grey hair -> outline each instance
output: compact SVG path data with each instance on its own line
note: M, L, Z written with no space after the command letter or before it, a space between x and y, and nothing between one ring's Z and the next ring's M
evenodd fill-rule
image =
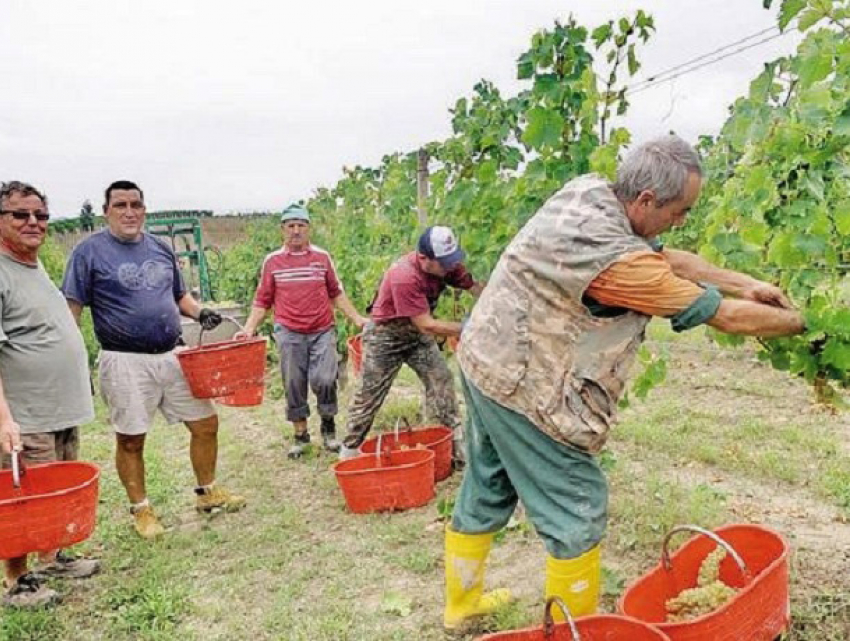
M46 207L48 202L44 194L30 184L14 180L12 181L0 183L0 204L6 201L11 195L16 193L25 196L38 196Z
M701 177L702 173L699 156L691 145L678 136L671 134L648 141L635 148L627 155L618 168L616 180L613 186L613 191L622 202L629 203L637 199L641 192L649 190L654 192L658 207L684 197L688 174L695 173Z

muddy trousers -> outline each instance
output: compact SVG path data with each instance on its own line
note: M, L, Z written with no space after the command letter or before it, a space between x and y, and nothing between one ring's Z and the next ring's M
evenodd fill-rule
M591 455L557 442L533 425L525 416L507 409L489 398L468 381L462 380L467 409L466 432L467 465L454 509L451 526L454 531L467 534L495 533L507 524L519 500L523 502L530 521L545 544L550 556L556 559L574 559L594 548L602 539L606 528L608 495L607 483L601 468Z
M450 427L460 435L460 418L453 377L433 337L421 333L407 318L379 324L370 322L365 328L362 341L363 351L362 370L349 408L344 445L348 448L358 448L365 439L402 365L406 364L412 368L424 385L426 401L425 413L428 422Z

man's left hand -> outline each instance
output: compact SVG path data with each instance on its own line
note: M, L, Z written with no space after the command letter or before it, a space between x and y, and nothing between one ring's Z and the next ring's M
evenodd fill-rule
M785 309L793 309L792 305L781 289L771 284L760 281L755 281L742 295L743 299Z
M208 308L204 308L200 310L198 321L203 329L207 331L215 329L222 321L222 317L220 313Z

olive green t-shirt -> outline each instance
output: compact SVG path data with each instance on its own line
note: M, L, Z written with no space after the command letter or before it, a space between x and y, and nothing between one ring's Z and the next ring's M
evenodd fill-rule
M0 252L0 378L5 396L13 417L24 434L55 431L92 421L94 416L86 351L82 337L62 293L51 281L41 265L35 266L19 262Z

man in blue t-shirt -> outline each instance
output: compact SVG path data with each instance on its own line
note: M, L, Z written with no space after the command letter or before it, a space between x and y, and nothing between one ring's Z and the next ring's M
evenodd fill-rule
M107 187L104 207L107 229L96 233L76 246L69 260L62 288L71 310L78 323L84 306L91 307L95 333L102 349L99 366L101 393L109 409L117 440L116 469L130 501L136 530L144 538L154 538L164 532L146 496L143 452L146 435L158 408L170 424L184 422L191 434L190 457L198 485L195 489L198 509L204 511L240 509L246 500L215 484L218 418L211 401L193 398L174 353L181 334L180 315L198 320L205 329L214 329L221 321L220 315L209 309L202 309L186 289L173 252L164 242L143 231L146 211L142 189L130 181L118 181Z

